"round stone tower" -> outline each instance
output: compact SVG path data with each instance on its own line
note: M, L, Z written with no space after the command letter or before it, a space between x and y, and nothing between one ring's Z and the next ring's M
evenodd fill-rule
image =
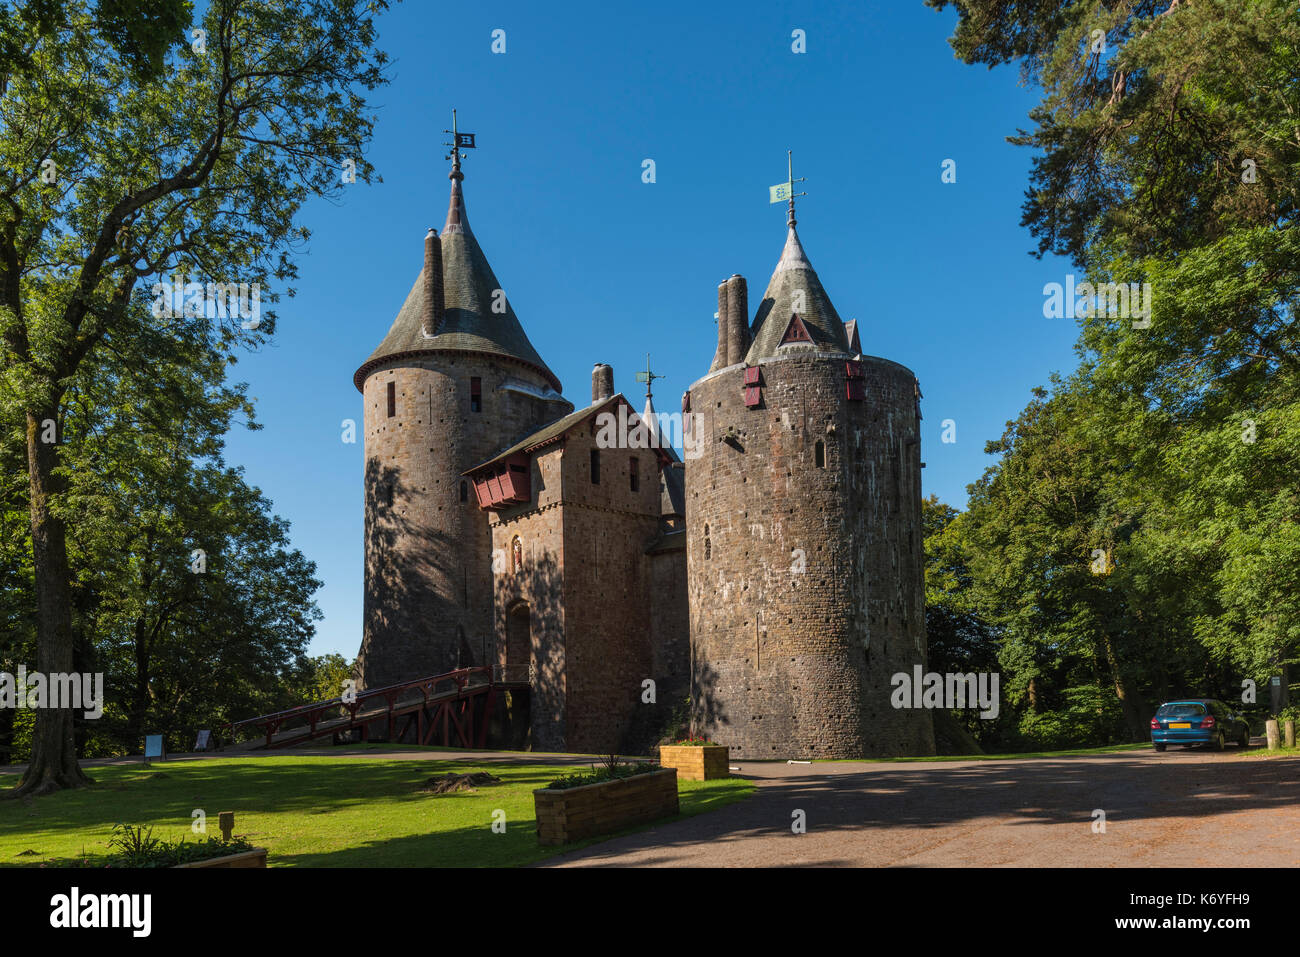
M926 662L919 441L919 389L913 372L892 361L860 355L856 323L842 323L799 243L791 200L787 243L750 326L745 281L736 275L719 287L718 346L709 373L691 386L685 398L693 428L686 450L686 514L694 718L698 732L731 748L735 758L847 758L935 753L930 713L891 707L892 676Z
M531 345L467 223L459 155L455 150L449 208L441 238L431 229L425 239L423 267L383 342L356 372L354 382L364 399L365 487L364 636L358 657L359 682L367 689L491 661L494 629L491 539L486 517L462 473L573 408L560 394L561 384Z

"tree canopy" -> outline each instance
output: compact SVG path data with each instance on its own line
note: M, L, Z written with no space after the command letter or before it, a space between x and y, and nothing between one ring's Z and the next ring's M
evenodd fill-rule
M373 126L366 97L384 82L385 55L373 46L382 0L213 0L194 21L191 5L171 0L32 0L7 4L0 40L0 401L7 445L23 448L25 484L4 486L24 498L29 518L30 580L20 567L12 576L31 593L36 671L68 673L104 636L78 631L83 614L103 615L107 596L120 603L111 614L145 622L153 667L164 667L173 651L192 666L208 651L188 628L200 622L227 641L249 641L250 662L264 663L300 643L310 612L311 565L286 546L283 527L258 494L219 461L219 428L242 398L219 384L218 368L268 340L277 322L273 304L293 292L294 257L310 236L295 219L308 198L338 196L346 168L362 183L374 175L363 154ZM46 708L38 712L31 763L18 791L40 793L85 782L76 763L73 711ZM91 406L134 377L155 378L159 393L134 408ZM207 576L184 577L176 568L179 548L206 554ZM99 576L76 563L110 551L130 567ZM172 698L200 693L173 674ZM185 649L167 643L168 631L187 635ZM109 515L134 523L113 529Z
M1000 458L971 489L969 508L926 546L935 556L951 551L956 532L971 575L960 597L995 627L1008 686L1031 716L1046 707L1071 713L1070 695L1100 717L1089 740L1145 737L1141 721L1153 698L1189 694L1231 697L1300 661L1300 525L1300 389L1297 312L1300 283L1296 212L1300 194L1300 10L1277 0L1164 0L1160 2L1039 3L1014 0L927 0L935 8L955 7L960 17L951 46L968 63L1019 64L1023 79L1042 87L1042 100L1029 115L1033 126L1008 138L1036 152L1022 214L1038 252L1068 255L1093 283L1147 284L1151 309L1147 321L1081 300L1077 369L1040 390L988 451Z

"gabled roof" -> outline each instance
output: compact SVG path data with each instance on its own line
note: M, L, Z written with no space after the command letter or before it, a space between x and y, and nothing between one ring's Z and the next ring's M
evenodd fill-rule
M751 330L752 342L744 361L749 365L755 365L759 360L776 356L793 318L796 314L809 334L813 350L834 353L849 353L849 345L844 326L805 253L794 226L791 221L783 251L758 308ZM809 348L806 343L801 343L801 348Z
M849 344L849 350L852 355L860 355L862 351L858 329L858 321L855 319L847 321L844 325L846 337Z
M630 431L641 422L635 410L620 392L606 399L571 413L539 429L509 448L461 473L467 476L482 469L499 464L518 453L530 453L560 440L569 432L581 425L588 419L605 411L613 411L620 405L626 406L628 412L626 420ZM642 451L655 451L661 455L670 450L649 448Z
M421 327L424 305L423 271L422 267L385 338L356 373L353 380L359 391L371 369L385 361L399 356L435 352L474 352L500 356L539 371L557 393L562 391L561 383L532 346L501 287L469 227L461 187L462 175L457 167L453 172L448 214L440 240L442 258L445 313L436 335L426 338ZM493 312L493 302L504 303L504 312Z
M513 455L523 452L530 452L560 438L570 430L584 421L590 416L596 414L623 397L618 394L600 402L573 412L543 427L509 448L487 460L466 470L461 474L468 475L485 467L496 464Z
M806 342L811 341L811 337L801 319L796 312L792 317L781 340L781 344L785 344L795 342Z

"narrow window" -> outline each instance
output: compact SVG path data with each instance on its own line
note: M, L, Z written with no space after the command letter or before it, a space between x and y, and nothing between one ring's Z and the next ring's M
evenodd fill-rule
M394 504L394 482L390 481L385 483L382 488L382 493L384 504L390 507Z
M467 482L463 481L460 483L459 494L459 499L462 503L467 501Z
M823 441L818 440L815 445L815 463L816 467L821 468L825 467L825 447Z
M470 403L471 411L476 413L481 411L482 407L481 392L481 377L472 377L470 381Z
M639 491L639 484L638 461L636 457L631 457L629 460L630 491L635 493Z
M707 562L711 557L711 541L709 531L709 525L706 523L704 527L704 557Z
M590 452L590 465L591 483L597 486L600 482L600 458L598 449L592 449Z
M396 402L395 383L391 381L387 383L387 416L390 418L395 416L396 412Z

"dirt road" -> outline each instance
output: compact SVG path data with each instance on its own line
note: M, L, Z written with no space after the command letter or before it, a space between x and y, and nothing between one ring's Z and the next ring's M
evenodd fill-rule
M554 858L538 866L1011 866L1148 867L1300 866L1300 759L1248 757L1230 747L1222 753L1174 748L1162 754L1145 750L1087 757L928 763L823 763L807 765L741 763L739 775L754 779L760 788L752 798L712 812ZM806 815L806 834L793 834L794 811ZM1105 812L1105 833L1094 832L1094 810Z

